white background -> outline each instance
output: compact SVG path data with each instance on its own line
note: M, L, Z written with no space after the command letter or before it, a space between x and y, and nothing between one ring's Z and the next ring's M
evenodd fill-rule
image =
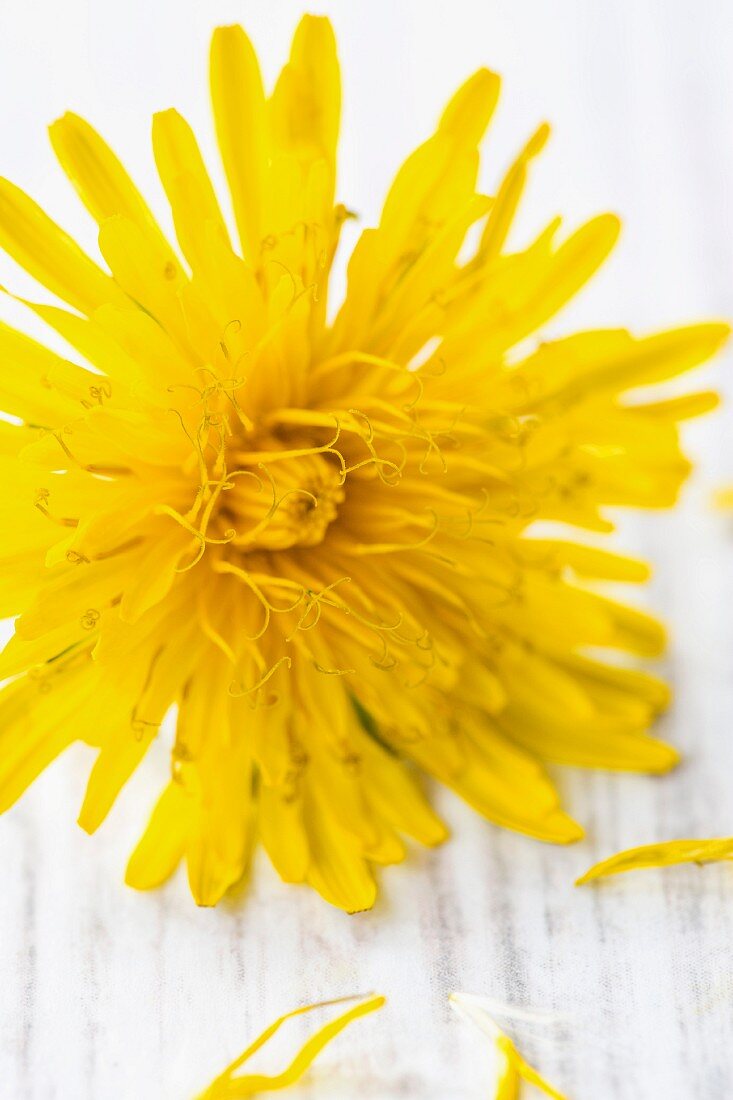
M196 910L181 878L156 895L137 895L121 885L124 864L166 770L165 753L152 754L97 837L90 839L73 825L90 759L82 747L70 751L0 823L0 1098L7 1100L186 1100L279 1013L308 1000L373 989L389 995L390 1007L354 1027L324 1053L301 1096L477 1100L490 1094L492 1062L487 1042L448 1012L446 994L459 988L551 1014L541 1029L517 1022L514 1033L539 1067L575 1100L714 1100L733 1095L733 869L722 865L641 873L577 891L572 880L593 861L622 847L668 837L733 834L733 525L709 506L713 488L733 478L732 412L726 409L686 430L687 447L700 463L679 512L623 519L617 543L656 562L656 580L643 596L670 624L673 640L666 670L675 683L677 704L659 731L685 752L684 766L665 780L564 771L559 778L570 808L588 828L588 840L570 849L555 849L496 830L446 795L437 798L455 833L450 845L381 874L382 896L373 913L348 919L306 890L282 886L260 859L247 900ZM558 332L589 324L627 324L641 331L702 318L733 317L733 8L727 0L413 0L321 0L316 10L333 15L346 77L340 195L368 224L401 157L429 132L449 92L476 66L487 63L505 76L503 101L486 150L484 185L490 187L538 121L554 122L554 140L535 168L515 241L527 240L556 212L571 226L605 208L621 213L626 227L618 251L598 279L552 328ZM0 172L24 187L92 249L96 231L52 158L43 127L68 107L87 115L118 149L165 219L148 144L152 111L175 104L191 119L211 152L205 64L211 27L241 20L255 39L269 80L285 56L301 4L287 0L125 0L1 0L0 16ZM731 352L698 378L730 392ZM0 281L21 293L31 285L3 260ZM0 316L20 320L18 310L0 301Z

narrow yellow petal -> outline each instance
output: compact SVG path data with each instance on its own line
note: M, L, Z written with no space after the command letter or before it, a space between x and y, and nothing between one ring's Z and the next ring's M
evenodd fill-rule
M561 570L566 567L570 569L579 576L631 583L640 583L648 580L651 572L648 564L642 560L622 555L599 548L560 540L527 538L521 542L521 552L527 555L528 565L535 561L544 569Z
M273 116L273 137L283 148L309 151L313 155L324 157L333 172L339 128L341 101L340 75L334 34L329 18L305 15L298 25L293 40L289 62L280 77L271 101Z
M117 282L133 300L158 321L161 326L185 354L190 355L186 320L178 292L187 281L186 275L167 249L160 245L157 238L143 233L136 224L124 216L116 215L104 221L100 227L99 238L100 249Z
M150 745L155 730L147 729L141 738L134 735L128 715L120 715L117 720L120 728L107 735L107 743L102 747L90 774L84 799L78 818L78 824L89 834L93 833L103 822L120 792L142 760Z
M448 103L441 117L438 130L444 134L449 134L461 144L469 147L477 145L481 140L490 122L498 101L501 83L499 76L486 68L478 70L461 86Z
M576 881L576 885L582 885L597 879L637 869L662 867L686 863L701 863L733 859L733 837L701 840L676 840L640 846L623 851L596 864Z
M356 841L337 825L328 808L313 802L307 808L306 819L308 831L310 857L307 874L308 883L331 904L350 913L360 912L372 908L376 899L376 884L373 874Z
M529 162L542 151L549 136L549 127L545 124L535 132L503 180L493 205L482 236L477 257L481 263L485 263L499 255L509 233L526 181Z
M637 406L645 415L674 422L690 419L707 413L717 408L720 404L721 399L719 395L711 390L701 392Z
M494 1100L517 1100L521 1092L521 1083L525 1082L554 1100L565 1100L567 1098L546 1081L523 1057L512 1040L497 1024L486 1007L489 1003L482 998L460 993L451 993L449 997L450 1006L463 1018L471 1022L494 1042L501 1066Z
M59 226L54 223L26 194L7 180L0 179L0 246L27 271L50 291L82 312L89 314L105 303L123 304L128 300L111 278L102 271Z
M198 1100L233 1100L288 1087L300 1080L323 1048L353 1021L381 1008L387 1002L384 997L371 995L366 998L343 998L338 1000L322 1002L297 1009L279 1018L269 1027L218 1077L199 1095ZM339 1006L355 1000L359 1001L318 1030L304 1045L287 1068L277 1075L249 1074L240 1075L236 1073L245 1062L264 1046L286 1021L317 1009Z
M53 369L61 364L62 360L47 348L0 322L0 400L3 410L35 426L60 427L69 420L77 417L80 411L78 403L50 385L48 379Z
M76 189L82 201L100 226L108 218L120 215L135 225L142 234L156 242L158 248L164 251L168 260L175 260L172 252L146 202L117 157L104 140L89 123L72 112L68 112L49 127L49 134L53 148L64 170Z
M158 886L171 876L183 857L191 824L191 801L179 784L172 782L166 788L156 805L145 832L131 856L126 869L125 880L126 884L138 890L146 890Z
M43 320L73 346L84 359L110 378L127 386L132 386L143 377L143 366L124 351L120 344L110 336L94 321L62 308L34 303L26 303ZM169 404L169 395L166 395L166 408Z
M260 792L259 823L262 843L274 867L285 882L303 882L306 878L309 860L309 850L301 800L293 797L286 797L286 793L263 783Z
M157 169L172 208L179 242L188 260L195 269L198 262L198 252L195 241L201 226L210 221L228 245L229 241L228 232L206 167L194 134L186 120L176 110L171 109L154 114L153 122L153 146ZM196 194L196 210L190 214L184 208L179 196L183 181L188 181Z
M210 69L211 91L218 142L233 202L235 217L245 257L254 265L259 263L265 176L268 152L264 90L257 57L249 39L241 27L234 25L215 29L211 44Z

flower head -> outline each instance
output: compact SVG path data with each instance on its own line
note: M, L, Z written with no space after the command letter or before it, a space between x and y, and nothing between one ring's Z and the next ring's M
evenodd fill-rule
M379 225L361 233L349 263L347 293L332 322L326 305L330 268L348 210L334 201L340 91L334 37L326 19L305 17L272 95L265 95L254 50L239 26L216 30L211 49L211 81L217 137L230 190L236 234L222 210L192 131L174 109L154 117L153 153L175 224L177 248L168 241L121 163L89 124L70 113L50 127L54 152L98 226L103 266L88 256L17 187L0 184L0 245L64 305L27 304L74 349L68 360L6 327L0 328L0 400L13 421L0 424L5 541L1 611L18 617L0 672L13 679L0 696L0 806L5 809L72 740L97 751L79 821L89 832L98 826L174 707L177 716L170 778L128 867L127 882L142 889L160 883L184 857L196 902L213 905L245 872L256 835L284 880L309 883L333 904L354 911L373 905L373 865L402 860L405 834L432 846L446 834L419 785L418 771L436 777L496 823L554 842L574 841L582 831L562 810L544 761L664 772L676 755L645 732L668 695L656 678L587 655L590 646L655 656L663 646L662 628L650 617L588 590L586 579L644 580L645 565L568 539L534 535L535 520L609 532L602 505L671 506L689 467L679 450L677 421L714 405L710 393L646 403L623 395L691 368L714 352L727 330L706 324L639 340L622 330L584 332L553 342L524 343L591 277L616 241L617 219L601 215L563 239L555 221L524 250L507 250L506 240L529 167L548 135L544 126L530 139L492 198L477 192L478 146L497 102L498 78L482 69L453 96L434 134L406 160L387 196ZM462 245L473 226L480 242L466 261Z

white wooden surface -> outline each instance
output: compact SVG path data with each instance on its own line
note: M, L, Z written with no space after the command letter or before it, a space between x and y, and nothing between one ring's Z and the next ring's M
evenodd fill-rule
M0 1098L13 1100L185 1100L277 1014L306 1000L374 989L389 995L390 1005L329 1047L300 1096L469 1100L490 1095L491 1059L484 1040L448 1012L446 994L458 988L553 1014L547 1027L515 1029L526 1053L575 1100L712 1100L733 1095L733 869L723 866L639 873L581 892L572 880L594 860L626 846L660 838L733 833L733 524L710 509L711 489L733 476L733 412L729 409L688 429L688 445L701 464L677 514L624 519L618 543L657 562L656 578L645 598L668 619L674 638L667 666L678 699L661 732L686 752L679 772L665 780L564 772L560 779L570 807L589 829L585 843L558 850L496 830L444 795L437 797L455 832L450 845L382 874L382 897L373 913L347 919L307 891L282 886L260 860L247 901L198 912L180 879L153 896L135 895L120 884L126 857L166 768L162 749L130 786L102 833L90 840L73 825L89 761L82 749L70 752L0 824ZM398 160L429 128L448 93L473 66L488 62L506 77L504 100L487 158L487 184L543 116L555 122L555 138L534 175L519 234L528 237L547 215L563 211L570 224L606 207L624 214L627 229L617 254L593 288L554 326L560 332L582 324L630 324L641 330L703 317L733 317L733 9L727 0L449 0L320 0L339 32L346 87L341 193L368 221ZM208 125L204 70L208 31L216 22L242 20L252 31L272 75L301 6L290 0L128 0L123 4L84 0L3 0L0 45L0 171L27 187L91 245L92 227L52 164L42 126L68 106L88 113L149 181L148 114L175 102L201 127ZM730 353L699 380L732 392ZM28 286L4 263L0 280L22 290Z

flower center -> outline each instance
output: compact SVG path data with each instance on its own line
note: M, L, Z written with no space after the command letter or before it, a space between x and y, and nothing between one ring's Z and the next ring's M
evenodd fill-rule
M331 523L336 519L339 505L344 499L343 478L337 465L327 457L320 455L308 455L263 464L249 475L236 478L225 496L223 503L227 519L237 532L232 544L249 549L280 550L295 546L315 546L323 540Z

